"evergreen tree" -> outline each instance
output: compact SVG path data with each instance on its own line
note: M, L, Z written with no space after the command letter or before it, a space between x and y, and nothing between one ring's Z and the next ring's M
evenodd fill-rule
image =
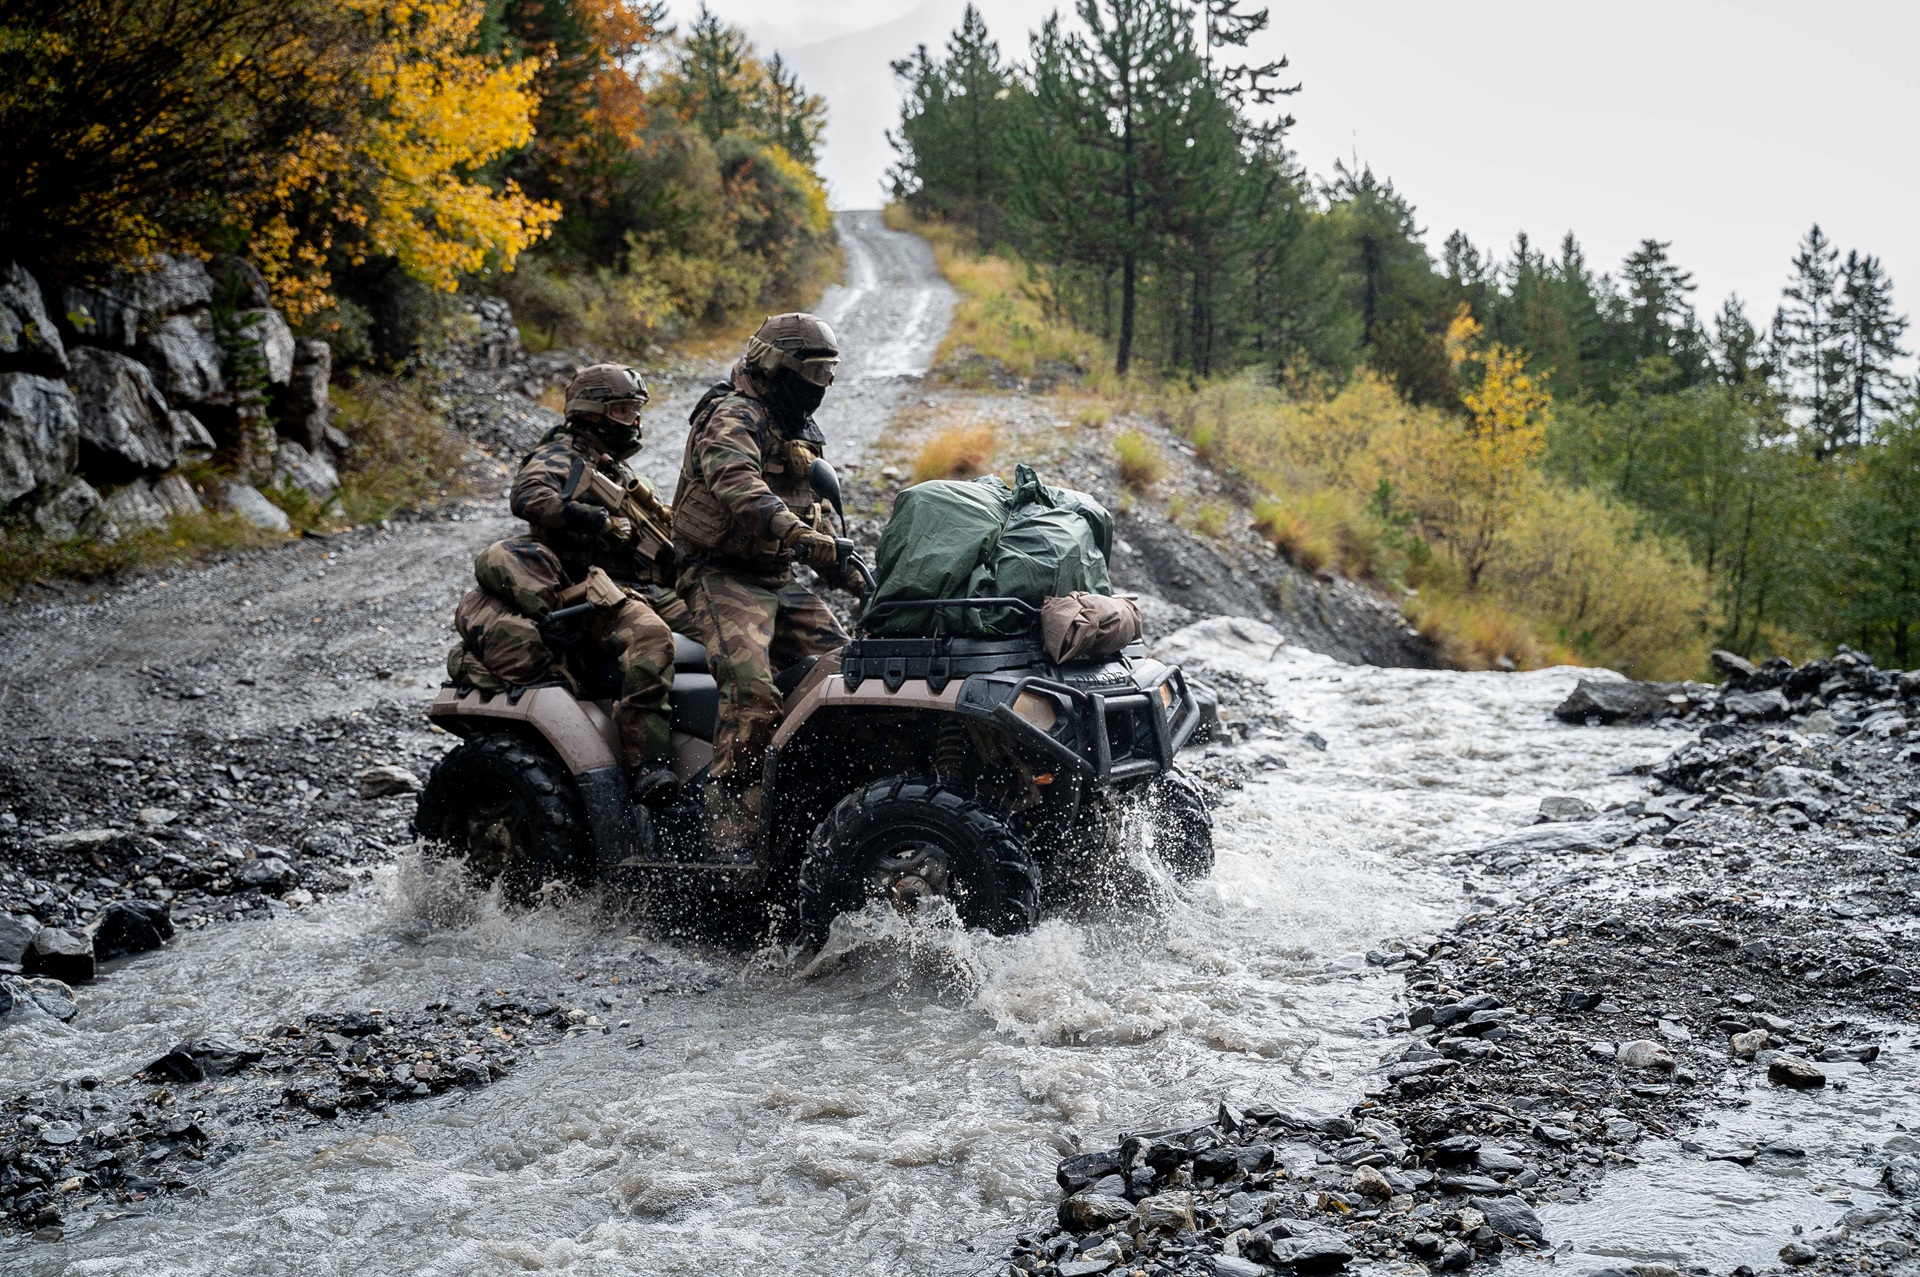
M1783 291L1784 303L1777 313L1772 332L1775 364L1789 398L1801 415L1801 424L1816 456L1827 456L1850 429L1848 418L1849 397L1844 352L1837 320L1838 253L1816 223L1803 240L1793 262L1794 278Z
M1762 339L1747 315L1737 295L1729 295L1714 320L1713 361L1715 370L1722 383L1738 392L1764 386L1770 375Z
M983 243L999 239L1010 195L1013 118L1025 95L975 6L968 4L960 26L950 36L943 60L936 62L922 45L912 57L891 64L907 90L900 129L888 136L903 157L893 172L895 192L910 199L917 211L969 222Z
M1844 376L1845 414L1841 421L1843 433L1830 439L1832 446L1866 444L1876 423L1895 409L1902 382L1893 369L1894 362L1907 353L1897 344L1909 321L1894 312L1890 283L1876 257L1849 251L1841 275L1841 281L1833 312Z
M1442 341L1448 314L1444 282L1434 271L1411 206L1388 181L1382 182L1365 165L1357 175L1337 161L1334 179L1325 189L1336 264L1347 305L1357 314L1360 344L1373 367L1393 378L1403 393L1418 403L1457 404L1457 386Z
M817 159L817 148L826 123L826 106L823 99L806 91L791 67L777 51L767 62L766 72L750 102L749 113L759 134L811 167Z
M708 138L715 141L749 123L755 86L749 65L751 50L745 33L723 21L703 4L681 43L678 64L681 117L696 122Z
M1622 268L1622 292L1618 297L1620 335L1625 345L1621 362L1631 368L1655 358L1667 360L1675 387L1696 383L1704 365L1705 337L1687 295L1696 289L1690 273L1679 268L1668 256L1669 243L1648 238L1626 259Z
M1914 402L1900 418L1886 425L1881 443L1864 451L1858 471L1858 487L1848 513L1850 559L1846 576L1848 598L1845 619L1850 639L1904 669L1920 662L1920 402Z

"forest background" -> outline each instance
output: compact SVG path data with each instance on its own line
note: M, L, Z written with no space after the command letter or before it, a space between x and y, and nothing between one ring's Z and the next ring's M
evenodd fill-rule
M454 314L444 300L461 289L509 296L534 342L645 350L654 340L729 321L814 288L833 262L832 225L814 160L826 112L777 55L763 59L740 32L702 10L682 31L667 24L664 5L608 0L14 0L0 11L0 118L9 139L11 181L0 192L0 241L50 289L104 278L164 252L251 262L302 334L331 340L336 365L397 364L413 354Z
M968 297L955 338L973 344L978 372L1077 364L1097 388L1142 403L1264 494L1259 517L1282 551L1307 567L1336 569L1406 591L1408 612L1462 664L1533 663L1570 656L1669 677L1700 673L1711 645L1761 657L1850 643L1894 664L1911 664L1920 609L1920 406L1902 369L1905 324L1879 259L1810 230L1794 254L1776 311L1755 319L1737 297L1702 318L1689 274L1651 237L1611 272L1588 262L1572 234L1548 251L1521 235L1503 259L1456 233L1431 252L1411 200L1359 162L1314 178L1287 147L1293 81L1284 62L1253 66L1241 54L1268 16L1230 0L1079 0L1071 20L1047 19L1018 58L1004 55L973 8L941 51L919 50L894 66L905 90L893 187Z

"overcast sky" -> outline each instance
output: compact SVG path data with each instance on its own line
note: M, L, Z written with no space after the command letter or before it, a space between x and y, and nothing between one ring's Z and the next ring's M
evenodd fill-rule
M1255 53L1263 59L1287 53L1304 88L1291 102L1294 148L1315 175L1356 156L1409 197L1435 251L1455 227L1504 257L1521 229L1550 249L1571 228L1595 263L1610 269L1644 236L1672 241L1672 255L1696 276L1698 309L1711 314L1728 292L1739 292L1758 324L1772 315L1797 239L1817 220L1843 251L1856 247L1883 257L1903 313L1920 303L1920 70L1920 3L1915 0L1608 0L1607 4L1500 0L1281 3ZM879 205L899 98L887 64L922 42L938 48L958 21L965 0L711 0L714 10L789 57L832 112L823 167L838 208ZM1028 35L1054 6L1017 0L978 0L1003 52L1023 57ZM678 19L694 12L691 0L673 0Z

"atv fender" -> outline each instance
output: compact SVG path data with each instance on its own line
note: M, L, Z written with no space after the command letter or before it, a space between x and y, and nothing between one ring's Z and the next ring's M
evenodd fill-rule
M541 738L573 775L600 867L608 867L638 854L650 843L650 834L628 800L626 780L619 764L619 731L607 713L593 702L577 700L566 688L554 686L491 694L474 689L443 687L427 712L431 722L464 738L490 731L510 731Z

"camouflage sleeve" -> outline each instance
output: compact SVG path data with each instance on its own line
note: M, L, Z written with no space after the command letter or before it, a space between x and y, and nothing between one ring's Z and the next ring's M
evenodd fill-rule
M728 509L738 524L757 537L778 542L800 521L762 478L762 454L751 407L731 397L716 408L695 445L696 462L713 493Z
M556 441L539 448L530 456L515 478L510 494L510 509L514 515L541 529L596 533L605 525L609 512L596 505L563 498L577 459L584 466L586 460L564 443Z

